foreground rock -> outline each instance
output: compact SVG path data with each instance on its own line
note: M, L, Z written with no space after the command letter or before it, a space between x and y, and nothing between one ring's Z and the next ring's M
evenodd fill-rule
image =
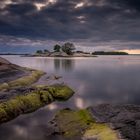
M56 100L66 100L71 97L74 93L72 89L65 85L55 85L51 86L41 85L35 85L33 86L32 84L38 81L42 75L46 74L45 73L41 71L25 68L12 64L8 61L2 58L0 58L0 124L4 122L8 121L16 117L21 114L32 112Z
M92 113L92 115L99 123L103 123L112 124L114 130L116 130L120 132L122 138L128 140L140 140L140 106L132 105L116 105L102 104L104 105L100 105L92 107L88 110Z
M93 117L91 116L90 112L86 109L76 111L69 109L65 109L60 111L59 111L51 122L52 125L56 126L55 131L53 134L62 136L61 140L62 139L66 139L79 140L119 140L117 133L109 127L110 126L104 123L97 123Z
M58 100L60 101L69 99L73 94L74 93L72 89L65 85L60 85L46 86L42 85L42 86L33 87L31 88L29 93L25 93L25 95L16 96L15 98L12 98L5 102L2 102L0 105L0 123L2 123L10 120L16 117L21 114L32 112L56 100Z
M26 70L21 67L11 63L5 59L0 57L0 83L2 83L17 79L18 78L29 74L29 71Z
M52 126L54 126L54 133L56 136L56 134L62 137L62 139L67 139L67 138L75 140L127 140L140 140L140 106L132 105L116 105L102 104L96 106L90 107L86 109L80 110L72 110L68 108L60 111L56 114L54 118L51 122Z
M4 91L13 89L15 88L19 88L23 87L28 86L38 81L41 76L45 74L44 72L36 70L24 68L17 65L11 63L5 59L4 59L0 57L0 91Z

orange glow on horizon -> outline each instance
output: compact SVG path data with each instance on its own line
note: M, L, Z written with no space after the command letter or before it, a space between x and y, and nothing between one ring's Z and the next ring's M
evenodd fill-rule
M140 54L140 50L138 49L134 49L136 50L119 50L125 52L126 52L130 54Z

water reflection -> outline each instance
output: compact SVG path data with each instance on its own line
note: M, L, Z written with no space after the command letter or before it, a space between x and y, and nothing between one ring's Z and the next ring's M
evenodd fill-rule
M72 71L74 68L74 61L76 60L72 59L61 59L58 58L54 59L54 66L55 70L61 70L68 71Z
M61 68L61 63L60 59L54 59L54 66L56 70L60 70Z
M77 97L75 100L75 104L77 108L81 109L85 107L84 105L84 101L83 98Z

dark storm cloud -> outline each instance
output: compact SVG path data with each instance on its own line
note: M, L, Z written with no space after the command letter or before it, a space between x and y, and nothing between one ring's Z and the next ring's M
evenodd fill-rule
M73 40L78 43L78 40L86 40L87 45L88 44L100 42L111 42L111 44L114 39L117 42L119 42L117 46L121 44L121 42L138 42L140 39L140 1L138 0L0 0L0 35L8 35L17 37L21 37L30 39L51 40L58 40L62 41L69 40ZM140 48L137 44L135 48Z
M19 15L23 16L27 14L36 10L36 7L33 5L29 3L25 3L21 4L11 4L5 8L5 10L10 12L10 13L14 15L14 14L17 15L21 16Z

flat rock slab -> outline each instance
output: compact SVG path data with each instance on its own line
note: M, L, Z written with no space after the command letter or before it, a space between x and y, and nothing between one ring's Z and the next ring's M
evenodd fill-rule
M103 105L99 105L91 107L89 109L93 117L96 118L97 122L103 123L107 123L112 124L113 129L119 131L121 135L122 139L131 140L140 140L140 106L132 105L117 105L101 104Z
M16 65L11 63L7 60L3 58L0 57L0 83L8 82L16 79L26 75L30 73L29 72L24 70L22 67Z

